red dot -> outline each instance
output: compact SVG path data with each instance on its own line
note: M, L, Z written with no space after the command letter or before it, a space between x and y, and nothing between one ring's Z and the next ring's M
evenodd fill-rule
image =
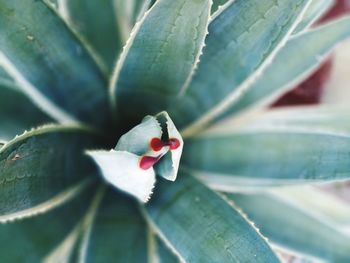
M173 138L169 140L168 145L170 146L170 150L175 150L179 148L181 144L179 140L175 138Z
M150 146L152 150L156 151L160 151L164 146L164 143L165 142L161 141L161 139L157 138L153 138L150 143Z

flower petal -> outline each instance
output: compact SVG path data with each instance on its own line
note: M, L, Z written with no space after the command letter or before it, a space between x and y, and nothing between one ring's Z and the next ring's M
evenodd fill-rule
M112 151L88 151L87 154L91 156L101 169L102 174L106 181L121 190L128 193L145 203L149 200L151 194L155 184L155 173L152 168L145 170L140 168L140 157L132 153L121 151L110 150Z
M172 139L177 145L166 154L159 162L155 167L156 173L166 179L172 181L176 180L184 143L180 133L179 133L170 117L165 111L157 115L162 126L166 126L167 140L171 141Z

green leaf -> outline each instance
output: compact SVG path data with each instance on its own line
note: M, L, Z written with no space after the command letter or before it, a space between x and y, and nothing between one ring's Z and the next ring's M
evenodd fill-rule
M185 136L193 135L200 130L234 103L262 72L285 43L297 25L310 1L311 0L284 0L280 1L268 0L239 0L231 1L219 12L213 18L209 26L209 34L206 40L206 47L197 70L188 86L168 111Z
M226 3L229 1L227 0L213 0L213 4L212 6L211 13L215 15L215 12L219 10L218 9Z
M27 95L56 120L67 123L71 123L80 120L96 126L106 125L110 118L109 106L106 89L107 83L99 69L86 50L51 8L42 1L30 0L16 0L10 1L0 0L0 17L1 30L0 47L0 63Z
M115 10L117 17L118 24L121 34L123 40L123 44L126 43L133 28L135 24L138 19L142 19L142 17L150 6L151 4L149 0L131 0L127 1L123 0L115 0L114 2Z
M67 234L73 230L85 213L91 201L94 189L89 188L88 190L81 194L75 199L61 207L51 211L51 212L31 218L5 224L0 224L0 236L1 256L1 261L6 262L19 262L34 263L41 262L43 258L63 240Z
M312 211L303 210L283 200L267 194L255 194L249 195L237 194L231 195L227 196L234 201L248 216L253 221L263 234L267 236L271 242L278 246L282 247L331 262L348 262L350 257L350 238L336 229L311 215Z
M100 263L108 262L137 263L148 262L147 231L146 233L147 227L138 210L137 203L115 192L111 189L109 189L106 194L98 211L91 234L88 241L88 246L86 250L86 262Z
M298 33L308 28L324 14L334 5L335 1L333 0L312 0L310 5L307 9L303 17L301 22L298 25L294 32L294 33Z
M316 106L286 107L282 108L270 109L270 110L241 115L240 117L234 116L223 121L213 126L207 130L207 134L221 134L238 131L251 132L266 131L274 132L278 131L285 132L300 132L315 133L350 136L350 106L322 105L318 105Z
M6 86L2 84L3 82L0 76L0 140L9 140L19 134L23 133L26 129L30 129L31 127L41 125L49 122L52 120L48 116L41 111L13 84L9 82Z
M97 139L90 133L82 129L65 127L51 126L47 126L24 134L16 138L8 143L0 149L0 222L4 222L34 215L45 212L71 199L84 188L88 184L86 180L97 175L97 171L88 157L83 155L83 151L85 147L96 147Z
M176 256L166 245L163 241L158 238L156 240L157 254L159 258L161 263L180 263L179 259Z
M278 188L274 188L270 190L270 192L288 202L294 204L303 209L307 211L312 211L312 214L318 218L328 222L341 230L345 230L350 227L350 207L348 203L344 200L322 188L317 188L313 186L306 185L304 186L282 187Z
M350 178L350 167L349 163L350 145L349 135L329 132L324 132L316 127L314 133L312 128L300 128L290 125L290 127L280 129L273 126L267 128L261 127L234 129L213 130L199 137L186 141L186 146L184 150L182 163L190 169L196 171L198 175L211 185L222 186L226 189L241 185L272 185L339 180Z
M112 81L111 90L117 106L119 115L124 117L126 121L138 120L147 114L153 115L163 110L166 105L178 95L192 74L198 61L201 50L204 44L210 10L210 0L180 0L176 1L170 0L158 0L144 17L135 27L127 44L117 64Z
M18 88L15 83L13 79L9 76L3 68L3 67L0 66L0 87L6 87L16 89Z
M189 174L182 173L176 184L169 184L164 181L160 182L152 199L149 205L147 205L144 212L148 221L153 229L178 255L184 262L193 263L198 262L202 263L243 262L279 262L266 242L246 220L228 203L216 194L207 188Z
M329 23L295 36L290 39L285 46L277 55L275 59L265 71L235 105L232 106L221 118L226 117L232 114L236 114L251 107L256 108L261 108L270 104L283 94L294 87L313 72L326 59L328 54L335 46L338 43L346 38L350 37L350 17L346 17Z
M59 10L64 19L71 25L73 29L79 33L85 41L97 55L103 66L108 72L111 72L113 68L118 55L121 52L124 42L121 37L120 29L118 27L116 13L117 15L114 4L117 1L107 0L102 1L96 0L71 0L67 1L60 1ZM134 1L126 1L130 3Z
M48 253L44 258L43 263L50 263L73 262L86 262L86 254L90 235L96 215L106 191L105 185L101 184L100 185L95 192L85 215L76 226L64 239L64 240Z

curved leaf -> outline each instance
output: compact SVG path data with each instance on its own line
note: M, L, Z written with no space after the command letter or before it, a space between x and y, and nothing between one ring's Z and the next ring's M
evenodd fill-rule
M80 220L87 210L93 195L93 189L89 188L88 190L76 197L77 198L61 207L46 214L23 220L5 224L0 224L0 236L1 256L1 261L6 262L19 262L34 263L41 262L44 257L62 241L69 232L76 227Z
M287 107L272 109L266 111L256 112L239 116L234 116L214 125L204 132L207 134L226 134L234 132L253 132L266 131L274 132L278 131L287 132L302 132L318 134L328 134L350 136L350 107L346 106L326 105L317 105L314 106Z
M42 1L30 0L15 0L11 1L1 0L0 17L1 30L0 47L0 63L23 90L34 101L44 110L54 118L62 122L74 122L78 119L96 126L105 125L110 118L110 113L106 89L107 83L95 63L81 44L51 8Z
M3 83L0 76L0 140L9 140L18 134L23 133L26 129L46 123L50 122L52 118L50 118L42 112L20 91L15 85L10 83L10 79L6 87Z
M240 99L237 103L230 108L221 118L249 109L250 107L261 108L270 104L283 94L292 88L305 78L320 65L334 47L338 43L346 38L350 37L350 17L346 17L329 23L293 37L288 41L286 45L277 55L272 63L250 88Z
M279 262L266 242L246 220L228 203L188 174L182 173L175 184L169 184L163 181L156 187L156 191L149 205L147 205L144 212L148 221L153 229L178 255L184 262L193 263L197 262L201 263L244 262Z
M137 263L148 262L147 232L146 234L147 227L138 210L135 202L128 198L117 193L113 189L109 189L106 194L98 211L91 234L89 238L87 250L86 260L85 262L101 263L108 262Z
M117 1L107 0L102 1L96 0L68 0L70 1L63 0L59 1L59 11L63 17L72 27L75 30L79 33L97 55L105 70L111 72L114 66L116 60L123 46L123 40L121 39L120 30L118 27L116 14L114 4Z
M24 134L16 138L8 143L0 149L0 222L6 221L29 216L44 212L70 199L77 193L84 187L78 184L87 178L94 178L97 172L91 161L83 153L85 147L95 147L97 139L88 132L78 128L58 127L53 126L38 129Z
M180 0L176 1L170 0L158 0L135 27L127 44L116 66L111 86L112 95L116 102L119 114L127 121L140 119L147 114L153 115L163 110L165 106L179 94L182 88L190 77L198 60L205 38L210 10L210 0Z
M86 251L88 243L88 239L90 235L97 211L100 206L105 193L106 187L102 183L97 189L93 195L90 205L85 214L80 221L72 231L66 236L64 240L48 253L44 258L43 263L80 262L86 262Z
M123 43L126 43L133 28L137 20L137 19L141 19L151 4L149 0L131 0L127 1L123 0L115 0L114 3L115 8L115 12L117 16L118 25L120 30L122 39L123 39Z
M295 130L291 128L284 130L273 129L269 130L259 129L212 134L186 141L186 145L183 155L183 164L196 171L208 184L221 185L227 189L239 185L272 185L341 180L350 178L350 137L346 135L323 133L315 133Z
M312 0L310 5L307 9L303 17L301 22L298 25L294 32L294 33L298 33L302 31L307 29L309 27L318 19L324 14L334 5L335 1L333 0Z
M254 194L250 195L236 194L231 194L227 196L234 201L248 216L256 225L260 229L262 233L268 237L270 241L279 246L324 260L331 262L348 262L350 257L350 238L331 226L324 223L310 214L312 211L303 210L283 200L267 194Z
M209 33L206 39L206 47L197 70L184 93L173 104L169 113L180 128L184 128L183 133L187 136L194 134L200 130L234 103L262 72L285 43L297 25L311 0L284 0L280 1L270 0L239 0L231 1L214 16L209 26Z
M313 215L318 218L328 222L338 229L342 230L346 229L350 227L350 206L346 201L322 188L320 189L313 186L309 186L305 186L283 187L270 189L269 191L276 196L305 210L312 212Z

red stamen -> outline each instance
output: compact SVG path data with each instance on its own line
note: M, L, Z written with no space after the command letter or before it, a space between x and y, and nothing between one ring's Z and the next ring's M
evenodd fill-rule
M175 150L180 147L180 142L178 139L174 138L169 139L169 141L165 142L158 138L153 138L150 143L150 146L152 150L156 151L160 151L163 147L168 146L170 147L170 150Z
M180 146L180 141L178 139L174 138L173 138L169 140L168 145L169 147L170 145L170 150L175 150L179 148Z
M161 139L157 138L153 138L150 143L150 146L152 150L156 151L160 151L164 146L164 143L165 142L161 141Z
M139 163L141 169L146 170L150 169L154 165L158 162L161 156L156 157L144 156L143 156L140 161L140 165Z

